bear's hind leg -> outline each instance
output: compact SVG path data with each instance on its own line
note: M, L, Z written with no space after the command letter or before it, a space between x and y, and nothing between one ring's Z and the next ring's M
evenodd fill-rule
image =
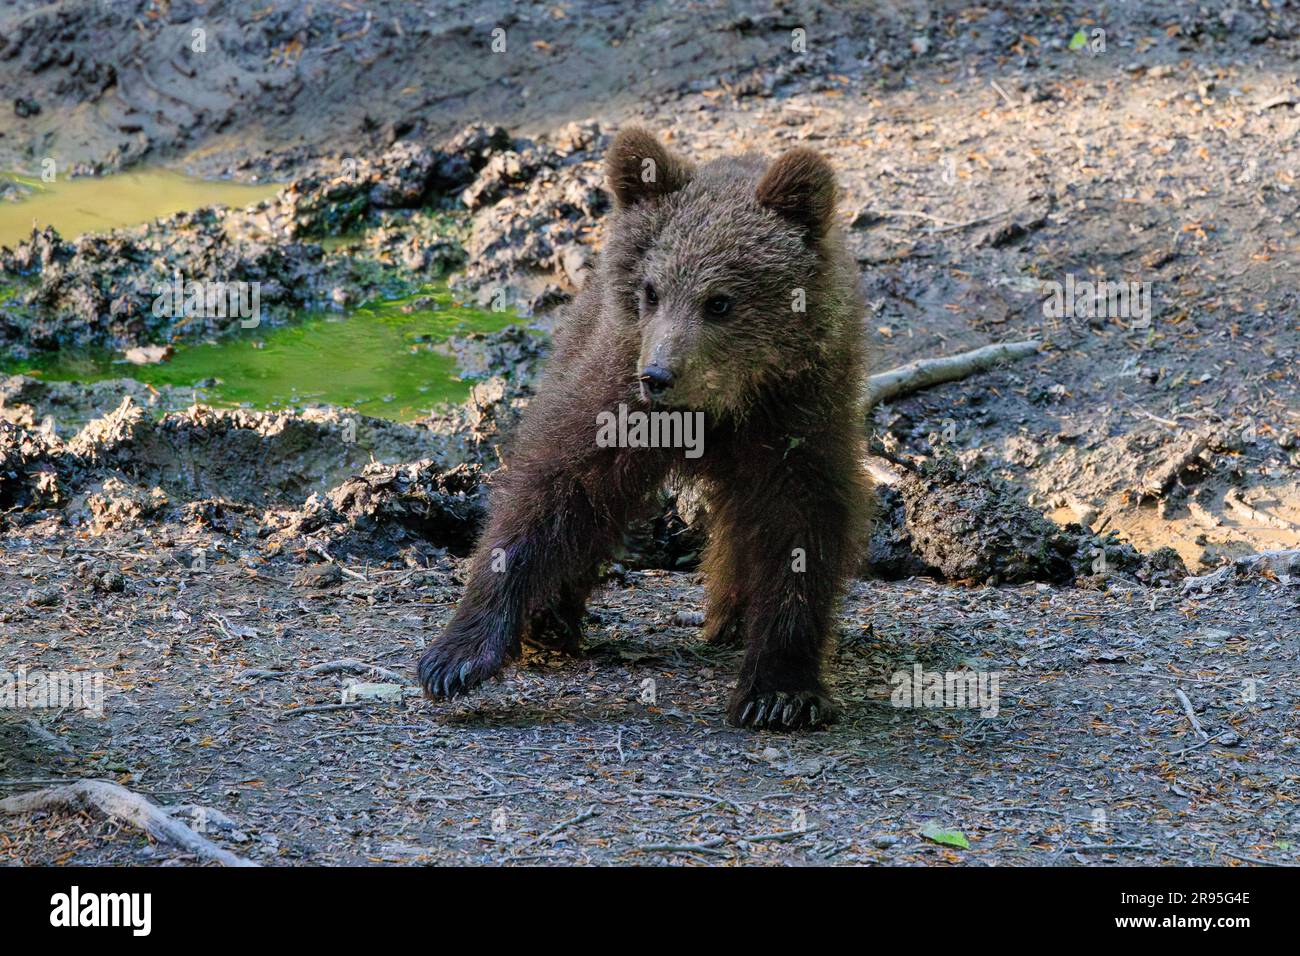
M533 613L523 636L524 645L575 657L581 653L583 630L583 623L590 586L575 583L563 586L557 598L548 605Z

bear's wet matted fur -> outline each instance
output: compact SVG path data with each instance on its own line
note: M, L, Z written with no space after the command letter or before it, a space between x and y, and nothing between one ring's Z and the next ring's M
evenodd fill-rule
M830 164L811 149L795 149L771 161L750 154L693 167L641 128L620 132L608 155L608 182L616 204L594 274L567 310L539 393L530 405L494 485L489 522L471 562L466 590L448 626L426 649L419 666L421 683L430 697L451 697L470 691L518 653L525 638L577 648L584 607L601 562L613 555L628 525L643 515L655 489L673 472L700 481L709 502L709 543L704 556L708 640L744 642L745 654L728 714L738 726L791 728L816 726L835 717L820 671L842 587L858 560L870 493L862 471L864 340L856 268L843 249L834 219L836 188ZM674 411L702 425L692 450L602 430L602 425Z

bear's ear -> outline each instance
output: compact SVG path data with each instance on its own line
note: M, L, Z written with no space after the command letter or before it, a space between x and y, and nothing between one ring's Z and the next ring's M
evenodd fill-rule
M606 160L608 186L619 208L626 208L642 200L660 197L682 188L690 180L692 169L688 163L670 153L650 132L640 127L628 127L620 131L611 145Z
M820 238L830 227L836 203L836 187L834 173L827 160L813 149L797 148L785 153L772 163L758 184L756 196L758 202L786 219L807 230L810 238Z

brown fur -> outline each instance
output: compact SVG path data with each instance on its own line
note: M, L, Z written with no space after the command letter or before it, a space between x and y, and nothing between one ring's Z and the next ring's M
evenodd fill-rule
M583 610L600 562L612 556L629 524L642 515L654 489L673 472L701 481L710 505L710 540L703 562L709 594L705 636L712 641L744 640L745 654L728 715L738 725L784 727L812 726L833 718L834 708L821 679L821 665L840 592L857 560L869 494L861 472L863 339L856 269L844 252L833 218L836 185L829 164L812 150L795 149L771 163L751 154L694 167L670 153L644 129L623 130L609 149L608 178L616 205L595 274L569 308L551 361L494 488L490 521L471 563L466 591L451 621L420 660L420 680L430 697L467 693L519 652L521 642L559 634L570 648L576 647ZM599 447L596 416L622 403L631 411L701 410L705 416L703 455L688 460L681 449ZM646 369L653 364L672 378L666 389L647 391ZM793 308L798 289L806 296L806 311Z

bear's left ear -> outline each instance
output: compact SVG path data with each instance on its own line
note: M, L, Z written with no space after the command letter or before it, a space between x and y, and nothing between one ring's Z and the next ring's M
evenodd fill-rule
M633 126L620 131L609 148L606 161L607 182L619 208L625 208L645 199L657 198L679 190L689 182L692 172L690 164L669 152L654 135L643 128Z
M836 203L836 187L834 173L827 160L813 149L797 148L785 153L772 163L758 184L756 198L759 203L806 230L811 239L821 238L830 227Z

